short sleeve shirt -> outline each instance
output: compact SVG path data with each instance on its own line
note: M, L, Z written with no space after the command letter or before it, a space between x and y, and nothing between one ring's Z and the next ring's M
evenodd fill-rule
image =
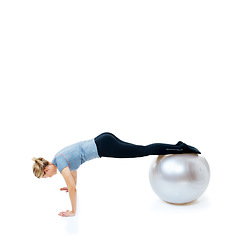
M99 158L97 147L95 142L93 138L90 140L78 142L74 144L68 146L59 151L55 156L52 162L52 164L53 164L58 168L59 172L63 172L62 171L65 167L69 167L70 171L74 171L78 169L80 165L87 161L88 161L95 158Z

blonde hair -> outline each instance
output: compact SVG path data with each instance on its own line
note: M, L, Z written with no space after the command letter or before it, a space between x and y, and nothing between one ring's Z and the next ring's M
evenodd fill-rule
M35 157L31 159L35 162L33 165L33 174L38 178L44 177L43 176L45 172L44 171L45 167L50 163L48 161L41 157L37 158L36 159Z

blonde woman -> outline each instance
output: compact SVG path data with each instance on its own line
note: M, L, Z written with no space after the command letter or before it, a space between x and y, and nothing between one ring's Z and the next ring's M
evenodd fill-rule
M196 153L200 154L199 150L180 141L175 145L159 143L155 143L150 145L144 146L124 142L111 133L105 132L93 139L76 143L66 147L59 151L54 157L52 163L42 158L33 158L34 163L33 170L34 175L38 178L46 178L51 177L57 174L57 169L62 174L67 186L60 189L69 192L69 195L72 207L71 211L67 210L59 213L59 216L66 217L75 216L76 213L77 197L76 187L77 183L77 170L81 164L92 159L104 157L123 158L127 158L142 157L150 155L182 154L183 153Z

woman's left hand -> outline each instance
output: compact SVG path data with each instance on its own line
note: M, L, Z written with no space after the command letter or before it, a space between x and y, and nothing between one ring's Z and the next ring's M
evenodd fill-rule
M68 210L64 212L61 212L57 215L64 217L71 217L76 216L74 215L76 214L71 211Z

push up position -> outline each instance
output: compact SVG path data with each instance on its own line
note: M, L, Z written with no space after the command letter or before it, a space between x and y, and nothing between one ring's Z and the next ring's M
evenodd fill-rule
M152 155L183 154L181 153L195 153L200 154L199 150L180 141L175 145L160 143L156 143L145 146L128 143L121 140L111 133L105 132L93 139L76 143L66 147L59 151L55 156L51 163L43 158L33 158L34 163L33 170L34 175L38 178L46 178L51 177L57 173L57 169L61 173L66 183L67 187L59 189L69 192L72 207L71 211L60 212L58 215L64 217L75 216L76 212L77 198L76 188L77 180L77 170L81 164L91 159L104 157L121 158L129 158L142 157Z

